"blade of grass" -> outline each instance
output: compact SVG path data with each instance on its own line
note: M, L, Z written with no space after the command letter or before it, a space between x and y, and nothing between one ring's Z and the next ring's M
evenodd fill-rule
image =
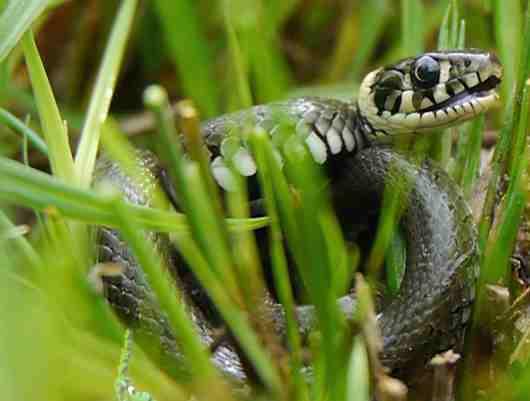
M43 12L50 4L50 0L10 0L7 4L0 17L0 61L4 60L12 49L16 46L24 33L29 29L31 25Z
M232 65L234 69L237 92L237 97L234 109L240 109L249 107L253 104L252 97L248 81L248 77L247 66L248 60L244 58L240 44L231 19L231 15L229 11L227 2L226 1L222 4L224 5L223 9L224 23L228 44L228 49Z
M490 236L485 252L484 265L481 278L483 282L494 283L503 278L508 271L509 259L513 250L527 198L527 192L525 180L528 162L527 136L529 126L528 117L530 106L530 78L524 88L521 103L521 112L517 127L515 142L518 150L513 153L512 169L510 173L510 182L503 202L500 207L499 220Z
M348 393L347 401L370 401L370 381L368 361L368 356L363 342L360 337L356 337L354 343L350 358L347 381L348 381Z
M263 351L254 332L250 328L250 322L241 307L244 303L233 269L234 265L233 256L225 244L229 244L220 218L212 205L214 193L208 190L197 156L193 162L188 162L183 158L182 149L175 137L176 131L168 113L169 107L165 93L161 88L153 87L145 95L146 104L155 112L160 128L160 138L163 145L165 155L173 167L171 170L176 181L183 205L190 222L190 227L197 244L181 236L174 237L177 245L228 324L263 381L270 390L276 393L280 391L279 380L273 364ZM202 145L197 143L197 147Z
M530 1L527 1L525 19L525 28L523 38L523 44L520 49L519 62L515 92L515 96L508 98L504 114L505 118L494 153L491 165L492 173L488 187L486 197L482 211L479 228L479 245L483 251L486 245L493 219L493 216L502 175L506 168L506 164L510 155L510 149L514 148L512 142L515 138L512 134L520 118L522 97L526 79L530 73ZM522 149L516 149L515 152L520 154Z
M358 44L350 69L349 77L359 79L362 70L365 66L369 58L375 50L377 46L377 42L384 30L389 18L391 9L388 0L378 0L370 2L363 2L359 12L358 21L359 25L358 38L361 39Z
M288 264L285 252L282 233L279 219L277 202L269 162L277 164L268 135L265 131L256 131L250 135L250 143L258 168L258 177L265 201L267 213L270 218L270 229L269 233L270 249L275 287L277 291L279 300L284 307L287 339L290 351L291 370L293 377L295 399L304 400L308 398L307 387L301 374L303 365L301 341L297 322L294 314L295 304L288 269Z
M295 208L294 212L300 232L299 237L304 239L301 243L303 259L297 261L297 268L309 295L309 299L314 306L321 334L321 341L318 356L325 368L322 371L326 390L330 392L330 399L343 399L346 391L344 377L337 372L345 372L343 367L347 362L347 353L344 348L344 342L346 334L344 316L339 310L336 300L341 295L335 285L340 281L334 276L339 274L338 279L345 277L340 266L330 265L330 255L345 254L343 238L339 236L336 240L334 246L335 250L327 249L328 244L324 238L325 234L335 230L324 226L329 220L333 219L327 192L327 186L321 171L317 166L307 149L300 140L293 135L284 149L285 168L292 184L298 194L302 207Z
M224 276L228 286L227 290L235 299L239 298L239 291L233 270L233 260L229 250L226 232L221 222L221 213L215 206L216 191L209 172L209 164L204 153L202 143L198 143L199 137L195 111L191 110L183 114L189 123L188 138L192 137L196 140L188 141L189 147L195 161L200 170L202 179L199 187L190 186L186 181L184 170L186 166L183 153L175 127L169 113L169 105L166 92L163 88L156 86L150 86L144 94L144 102L156 115L159 126L159 137L161 144L161 154L171 168L170 172L175 181L183 208L190 222L191 230L200 247L205 254L210 266L215 269L220 278ZM206 187L201 186L206 182Z
M171 328L179 341L180 349L185 357L185 362L189 367L193 378L199 381L206 380L217 384L217 390L221 389L215 369L211 363L192 322L185 312L185 307L182 303L182 296L177 295L175 287L170 282L164 273L163 262L154 250L154 246L142 236L139 227L132 225L128 211L124 206L124 202L118 199L112 202L112 209L117 218L120 232L133 252L146 277L149 284L152 289L161 308L167 315ZM175 369L180 370L183 368L173 367Z
M94 88L90 97L90 102L83 127L75 161L76 175L81 188L87 188L90 184L97 156L101 127L107 117L117 77L122 60L138 1L134 0L124 0L117 15L103 57Z
M36 46L32 33L28 32L24 36L22 40L26 62L36 100L45 139L49 149L49 156L51 167L53 174L69 183L75 182L75 173L73 160L68 138L66 127L62 119L43 65Z
M423 6L420 0L401 0L401 24L402 52L402 57L418 54L422 52L424 47L423 41L424 33L424 15Z
M265 19L267 9L272 6L257 0L224 0L225 10L228 14L238 37L245 57L248 61L254 84L258 104L281 98L287 91L291 78L286 63L278 46L277 27L270 24Z
M355 49L357 40L356 35L356 31L358 24L358 17L351 1L347 1L342 4L341 17L338 22L337 38L335 41L334 47L324 76L323 83L331 83L341 78L351 61L351 55L355 53Z
M282 27L282 24L286 21L296 8L301 2L301 0L270 0L264 3L265 9L265 13L264 20L271 24L271 28L277 31L280 31Z
M469 129L463 134L468 137L468 141L462 148L461 154L463 155L456 174L454 177L456 181L460 184L467 198L471 197L473 188L479 172L482 143L482 135L484 131L485 123L485 116L481 115L476 121L469 125Z
M459 4L457 0L452 0L447 7L439 34L438 39L438 48L441 50L463 48L465 41L465 22L462 20L459 28ZM433 136L432 147L433 145L432 154L433 159L437 160L443 168L447 168L451 157L452 141L452 129L446 129ZM458 129L460 141L465 141L462 134L462 129Z
M181 81L185 95L195 101L204 117L211 117L219 114L219 92L212 66L213 52L203 33L201 19L197 12L197 4L192 0L183 0L176 2L170 2L166 0L157 0L152 3L158 14L165 33L167 45Z
M118 223L109 208L109 201L108 197L67 185L60 181L46 174L11 160L0 158L0 185L3 189L0 193L0 200L47 212L51 214L58 212L68 217L81 220L87 223L115 227ZM132 205L127 205L129 216L139 225L148 229L165 232L174 231L186 232L188 230L184 215ZM230 230L262 228L268 224L268 217L241 220L227 219L227 223Z
M228 281L225 275L232 266L224 266L219 263L227 260L232 265L231 256L223 256L224 250L218 249L217 243L211 238L212 242L208 244L211 249L201 249L204 259L208 263L190 264L199 279L208 292L222 316L231 329L247 356L252 362L258 374L270 391L277 394L281 393L281 388L278 375L269 357L260 345L256 334L251 328L248 316L241 306L240 292L235 279ZM196 162L189 162L183 168L184 180L188 188L194 188L194 194L184 194L196 209L197 216L189 216L191 229L196 232L195 236L199 239L198 245L204 247L199 241L206 238L210 240L209 234L212 230L214 216L208 216L212 214L205 209L211 209L209 204L200 172ZM176 241L185 257L187 252L183 248L183 244ZM206 267L209 272L202 270ZM197 250L192 253L197 255ZM198 188L202 190L196 192ZM209 217L209 221L205 221Z
M41 260L39 254L35 250L29 241L22 235L17 235L10 238L11 243L16 247L15 252L19 252L26 260L30 264L35 267L40 265ZM4 212L0 210L0 240L1 242L5 237L6 232L15 228L15 225L12 223Z
M197 165L187 165L183 173L189 177L187 183L187 189L180 190L184 199L186 215L189 221L191 230L193 235L209 263L219 279L224 281L225 290L235 301L244 303L241 296L242 295L235 276L233 256L227 246L227 239L223 237L224 233L221 222L217 220L217 216L212 209L211 202L203 181L196 178L196 174L201 174L195 169L199 169ZM189 180L193 180L192 184Z
M248 317L243 310L228 297L223 281L216 276L194 241L189 237L176 234L172 237L189 266L191 267L202 285L207 291L225 321L229 326L245 352L265 384L272 393L279 394L281 393L280 381L267 353L263 350L257 338L248 321Z
M503 82L501 84L501 99L508 100L516 82L517 66L520 61L521 51L521 41L523 30L522 18L523 14L520 1L513 1L493 0L494 29L496 42L500 58L503 62L504 70ZM510 112L506 108L505 113Z
M42 153L47 156L48 154L48 148L45 142L41 138L38 134L12 114L6 110L0 107L0 123L4 124L15 132L19 134L28 139L31 144Z

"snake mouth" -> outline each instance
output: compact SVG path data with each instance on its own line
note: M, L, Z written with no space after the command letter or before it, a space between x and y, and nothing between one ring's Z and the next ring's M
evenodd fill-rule
M463 114L456 107L463 108L466 113L468 106L474 114L476 114L483 111L490 106L490 100L496 101L498 97L496 91L501 81L500 77L493 75L473 87L468 87L465 80L461 79L457 79L460 85L464 86L465 90L452 96L448 99L442 102L423 109L419 110L420 113L443 111L447 112L448 109L452 108L454 113L459 114ZM450 85L449 82L446 86Z

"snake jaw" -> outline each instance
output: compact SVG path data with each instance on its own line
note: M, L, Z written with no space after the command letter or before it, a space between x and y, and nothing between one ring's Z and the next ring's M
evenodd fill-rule
M497 104L499 97L497 89L502 79L502 67L496 56L492 53L479 52L475 50L464 50L426 53L419 57L405 59L391 66L378 69L368 74L360 86L359 109L361 114L370 124L374 133L393 134L428 131L444 126L453 125L472 118Z

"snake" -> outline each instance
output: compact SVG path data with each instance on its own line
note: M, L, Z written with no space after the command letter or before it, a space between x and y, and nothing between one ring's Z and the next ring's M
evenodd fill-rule
M362 80L356 100L347 101L318 97L302 97L257 106L220 116L201 123L202 137L210 158L210 170L216 182L223 191L232 191L234 174L255 179L257 166L247 143L233 132L250 124L269 133L273 143L280 134L279 114L292 121L292 133L302 140L315 163L323 166L328 176L332 203L341 226L347 227L354 214L380 203L385 191L399 191L401 180L406 179L411 188L403 194L404 209L399 222L406 244L406 261L405 272L397 295L383 305L376 316L383 343L380 358L384 366L399 377L405 376L412 366L422 366L435 355L443 351L461 347L471 316L479 265L477 236L470 209L459 188L444 170L428 159L418 164L393 148L394 140L405 134L421 135L461 123L485 112L499 101L498 87L502 79L502 66L494 53L475 49L427 52L372 71ZM137 342L157 345L159 362L165 369L186 371L185 364L176 339L149 286L141 267L119 231L106 227L98 227L99 262L112 262L122 267L118 274L103 276L104 296L123 322L135 330ZM164 178L164 170L152 152L141 150L132 157L138 165L137 177L130 177L119 164L105 157L99 158L93 185L106 181L121 191L127 201L144 206L153 206L155 189ZM179 272L178 264L183 262L170 247L168 237L160 233L146 233L165 263L203 343L208 346L215 342L214 325L207 311L195 304L189 290L194 291ZM245 381L249 375L237 347L227 341L212 349L212 362L228 376ZM295 308L301 326L311 325L313 309L306 305ZM353 315L356 303L355 294L337 300L344 314ZM280 326L285 324L281 305L273 304Z

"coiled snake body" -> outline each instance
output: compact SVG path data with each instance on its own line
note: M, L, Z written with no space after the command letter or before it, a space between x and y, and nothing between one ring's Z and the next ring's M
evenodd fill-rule
M296 135L302 136L316 163L327 165L334 204L339 220L347 224L352 204L381 198L384 188L393 189L403 177L411 184L401 224L407 244L407 263L405 275L398 294L381 312L377 319L385 342L381 358L385 365L396 372L406 370L410 364L424 363L435 354L459 345L470 317L478 265L476 236L469 209L455 185L445 173L428 161L418 166L383 144L402 133L421 133L467 120L487 110L498 98L496 90L502 76L502 67L494 55L476 50L426 53L371 72L362 82L357 102L351 103L319 98L303 98L260 106L216 118L203 124L204 139L211 154L211 170L218 184L230 191L232 171L226 166L226 156L240 174L250 177L256 173L256 165L244 143L228 156L223 151L223 144L231 137L230 130L250 123L261 127L274 136L277 128L277 114L281 113L296 123ZM125 266L122 276L104 278L106 298L125 322L138 329L139 337L159 338L163 348L162 359L167 366L179 365L180 359L174 338L145 281L141 269L117 231L100 227L100 261L113 261ZM143 175L142 180L130 180L115 163L103 159L99 162L96 181L107 180L122 190L129 201L147 206L151 204L153 191L160 169L156 159L148 153L139 153L138 159ZM222 345L214 351L213 360L225 373L238 378L245 378L237 353L229 346ZM212 343L211 326L197 307L189 306L199 333L206 344ZM161 252L167 251L167 238L152 233ZM171 269L171 255L166 255Z

